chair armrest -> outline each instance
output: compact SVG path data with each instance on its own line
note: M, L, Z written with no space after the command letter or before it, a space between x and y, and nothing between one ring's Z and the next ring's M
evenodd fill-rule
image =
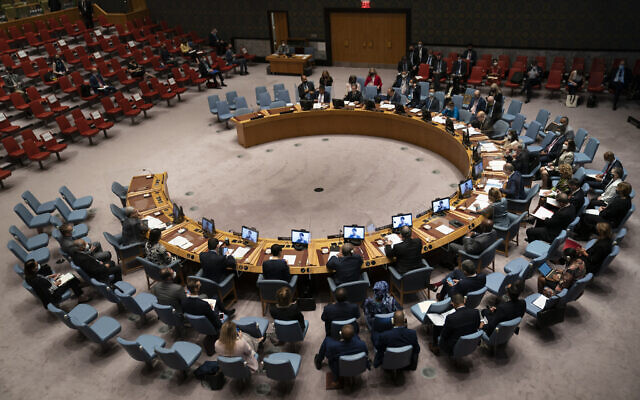
M180 263L181 261L178 259L170 263L167 267L175 270Z
M460 249L458 252L458 255L464 257L471 258L469 259L474 259L476 260L480 258L480 254L476 255L472 255L468 253L467 254L464 250Z
M402 279L402 275L400 275L398 271L393 267L389 266L391 267L388 268L392 275L392 276L395 280L399 281Z
M336 288L336 285L334 279L331 277L327 277L327 281L331 292L335 292Z
M259 274L256 284L258 288L260 282L264 280L263 274L261 274L263 273Z
M422 260L421 258L421 262L424 267L430 267L430 266L427 261L423 258Z
M215 285L217 285L221 288L225 288L233 279L234 278L234 274L232 273L230 273L225 279L218 284Z
M127 245L119 245L118 248L119 251L124 252L143 245L145 244L142 242L137 242Z
M293 289L295 289L297 285L298 277L298 275L293 275L289 283L289 286Z
M361 276L361 280L366 282L368 286L372 286L370 284L369 276L368 278L368 274L365 270L365 272L362 272Z

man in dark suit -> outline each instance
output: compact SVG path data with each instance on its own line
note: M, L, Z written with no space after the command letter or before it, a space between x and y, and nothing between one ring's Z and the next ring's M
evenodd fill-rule
M544 165L554 162L559 157L562 152L564 143L567 137L567 133L563 133L556 136L545 148L541 150L539 154L540 162Z
M440 112L441 109L439 101L434 95L434 91L430 88L427 98L424 102L423 107L423 111L426 110L430 112Z
M282 250L282 246L278 244L273 244L270 249L271 253L269 259L263 262L263 275L264 279L273 280L282 280L286 282L289 282L291 278L289 267L281 255Z
M308 81L306 75L302 74L301 77L301 83L298 87L298 93L300 99L313 100L315 96L315 89L313 83Z
M492 127L497 121L501 119L502 113L501 105L496 102L493 96L488 96L486 100L485 112L490 123Z
M458 56L457 60L453 63L452 71L452 75L456 76L463 80L466 77L467 73L467 65L466 61L463 60L461 56Z
M352 84L351 87L351 91L350 91L345 95L344 100L345 101L357 103L361 103L363 101L363 97L361 93L357 88L357 84Z
M487 323L481 323L480 328L484 331L487 336L491 335L499 323L512 320L519 317L522 318L526 309L526 305L525 301L518 298L524 289L524 283L522 280L517 280L505 288L510 301L500 303L496 306L492 306L482 310L482 316L487 319Z
M387 95L385 101L385 102L393 104L400 104L402 100L400 95L393 87L389 87L387 91Z
M81 15L83 19L85 26L89 29L93 29L94 25L93 20L93 6L91 0L80 0L78 3L78 8Z
M151 293L155 295L159 304L172 306L179 315L182 315L182 301L186 299L186 294L184 289L181 285L174 283L175 273L171 268L164 268L160 273L162 280L154 285L151 289Z
M461 293L456 293L451 296L451 301L456 311L446 317L445 322L439 337L438 344L434 343L430 344L430 349L437 355L440 348L446 354L451 355L455 345L460 337L469 334L476 332L479 328L480 324L480 315L477 310L464 307L465 298Z
M413 77L410 81L411 100L410 101L407 105L409 107L415 108L419 107L420 103L421 91L421 87L417 84L417 80Z
M480 131L481 133L490 137L493 131L493 125L490 119L489 119L484 111L478 111L478 113L472 116L470 124L472 127Z
M585 201L585 194L581 187L580 183L576 178L571 178L568 183L569 189L569 200L570 204L574 207L575 212L578 213L583 206Z
M387 330L378 334L375 345L376 352L374 362L374 367L378 367L382 365L384 360L384 353L388 347L400 347L410 345L413 347L410 365L405 369L414 371L417 367L418 356L420 351L420 347L417 338L416 331L406 327L407 322L403 311L399 310L394 312L393 319L393 329Z
M503 168L504 173L509 177L505 185L505 187L500 189L507 199L524 199L526 196L524 189L524 184L523 184L521 175L517 170L516 172L513 165L509 163L506 163Z
M408 59L407 56L402 56L401 60L398 63L397 69L399 74L400 73L405 72L410 73L411 71L411 63Z
M461 264L461 268L456 268L451 272L438 284L442 286L442 290L437 294L436 298L440 301L446 297L451 296L455 293L466 295L470 292L478 290L485 286L486 282L486 274L478 273L476 264L471 260L464 260ZM430 285L430 290L435 290L435 285Z
M326 336L330 336L331 332L331 325L332 321L341 321L353 318L358 319L360 315L360 310L357 304L354 304L347 301L347 292L345 288L338 288L334 295L336 302L328 304L324 307L321 318L325 323L325 330ZM358 325L356 322L355 327L357 333L358 329Z
M422 41L418 41L417 46L415 50L416 60L415 58L415 63L418 65L422 63L425 63L427 58L428 52L427 48L424 46Z
M331 103L331 95L330 93L326 91L326 89L324 85L320 85L318 89L318 91L315 97L315 102L323 104L327 103Z
M479 255L494 242L497 240L497 234L493 228L493 221L489 219L486 219L478 225L476 229L468 233L462 240L462 245L455 243L449 243L449 250L457 254L460 249L471 255Z
M474 66L476 64L477 58L477 54L475 50L473 48L472 44L469 44L467 48L462 54L462 58L469 61L470 65L470 66Z
M515 150L515 159L512 154L508 154L505 158L507 162L513 164L515 170L521 174L526 174L530 173L531 169L531 155L524 144L519 143Z
M395 258L395 268L400 274L404 274L414 269L422 267L422 241L418 238L412 238L412 233L411 228L407 226L403 226L400 230L400 234L402 238L402 242L392 246L392 242L387 238L385 242L385 255L390 259Z
M475 114L480 111L485 111L486 107L486 103L485 99L481 97L481 95L480 90L475 90L473 95L469 104L469 111L473 114Z
M604 152L604 159L606 163L602 170L602 173L595 176L595 178L586 177L589 183L590 189L602 189L606 188L612 179L612 172L614 168L618 168L623 169L622 165L618 158L610 151Z
M566 229L575 217L576 211L569 201L568 197L566 193L561 193L556 196L556 200L559 205L559 209L554 213L552 217L546 220L537 220L535 227L526 230L527 238L525 239L529 242L532 242L536 240L541 240L550 243L559 235L562 230Z
M417 74L419 67L420 61L413 45L410 45L408 51L406 58L410 65L409 66L409 71L412 77L413 76L417 75ZM402 71L397 71L400 72Z
M143 223L137 210L132 207L125 207L124 212L126 217L122 223L122 232L121 241L123 245L127 245L140 242L141 243L146 241L144 234L148 229L146 225Z
M349 282L356 281L361 279L361 267L363 263L362 257L358 254L354 254L354 246L350 243L344 243L341 248L341 252L336 256L331 257L325 266L330 270L335 271L334 278L336 284L338 285Z
M75 264L91 277L101 282L108 284L114 282L121 281L122 277L121 268L116 265L113 261L101 261L91 254L91 250L86 248L87 244L83 239L77 239L74 243L75 247L74 251L71 255L74 264ZM109 275L114 275L114 279L110 281L109 279Z
M201 253L199 257L202 270L202 277L213 281L219 283L225 279L229 273L228 269L232 269L236 267L236 262L233 256L219 254L223 251L224 242L220 242L215 238L208 239L208 251Z
M204 346L208 356L212 356L215 352L214 345L219 336L219 332L222 325L219 310L220 301L216 301L215 307L212 308L210 303L204 300L199 297L201 284L200 281L194 280L190 280L187 284L188 293L185 299L182 300L182 309L184 313L199 316L203 316L210 322L216 332L206 336L204 342Z
M436 58L437 57L433 54L433 50L429 49L426 57L424 63L429 65L432 68L435 62Z
M60 247L63 252L70 256L76 251L76 247L80 242L73 239L72 235L73 233L73 224L65 223L58 229L62 235L62 238L60 242ZM93 241L89 244L82 239L82 246L79 250L85 251L95 258L100 261L107 262L111 260L111 253L108 251L103 251L101 243L97 241Z
M432 79L435 92L440 90L440 80L447 77L447 66L446 62L442 58L442 54L438 53L435 60L431 70L432 72Z
M318 353L314 356L314 362L316 369L320 370L322 367L322 363L326 355L334 379L337 380L340 375L339 368L339 360L341 356L357 354L363 352L368 356L368 349L366 345L357 335L353 325L346 325L341 330L340 341L328 335L322 343ZM367 361L367 367L370 368L368 359Z
M632 190L632 186L627 182L620 182L616 188L616 196L605 206L599 208L599 215L583 214L578 225L574 231L575 237L579 240L588 240L591 234L596 232L596 225L600 222L608 222L614 230L618 228L627 214L631 207L631 203L630 194Z
M617 105L620 95L624 89L628 86L631 80L631 72L629 68L627 68L624 60L621 60L617 68L612 70L610 73L610 86L614 92L613 106L613 110L617 110Z

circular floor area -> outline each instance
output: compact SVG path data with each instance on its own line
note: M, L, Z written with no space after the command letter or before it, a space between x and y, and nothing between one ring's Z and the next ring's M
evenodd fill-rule
M334 135L297 138L279 141L241 150L212 170L202 163L189 171L169 171L168 186L172 199L183 206L186 215L196 218L203 216L214 218L218 229L239 230L242 225L255 226L263 237L288 236L290 229L302 228L310 230L315 238L338 233L343 224L382 225L389 224L391 215L401 212L417 213L425 210L433 198L451 194L462 175L453 165L439 155L407 143L371 137ZM194 175L204 180L202 184L184 185L192 181Z

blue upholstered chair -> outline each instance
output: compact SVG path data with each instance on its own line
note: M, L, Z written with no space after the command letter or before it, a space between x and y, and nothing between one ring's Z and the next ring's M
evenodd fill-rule
M260 338L264 337L269 326L269 320L265 318L257 317L243 317L232 321L236 324L237 328L255 338Z
M452 359L458 360L473 353L476 350L480 343L483 331L478 331L471 334L465 335L460 337L454 346L451 356Z
M519 277L520 271L510 272L506 275L500 272L494 272L486 276L486 287L489 292L499 297L505 294L507 286L515 282Z
M550 112L545 109L540 109L537 114L535 120L537 122L538 122L542 130L547 125L548 119L550 115ZM529 127L530 123L525 123L524 127L525 129Z
M432 313L437 314L441 314L449 310L453 307L449 298L447 298L438 302L431 302L426 312L423 312L419 302L410 308L411 313L423 324L428 323L430 324L430 321L426 314Z
M259 274L257 281L257 285L259 292L260 299L262 307L262 312L264 316L266 312L266 308L267 304L276 304L276 294L277 290L284 286L289 286L294 294L295 292L298 278L297 274L292 276L290 282L288 282L281 280L268 280L264 278L262 274Z
M162 281L161 272L162 268L170 268L176 270L180 263L177 259L171 263L167 266L161 266L141 257L136 257L136 261L142 265L145 271L148 288L149 290L152 285L158 281Z
M465 307L470 308L474 308L478 307L487 290L486 286L475 291L470 292L469 291L465 297Z
M505 226L501 225L494 225L494 229L496 232L499 238L503 239L503 249L505 250L496 249L496 251L502 253L507 257L509 253L509 246L511 242L515 242L516 246L519 245L519 229L523 219L528 216L528 212L524 212L518 215L518 214L507 213L507 217L509 221L508 225Z
M59 188L59 192L63 198L73 210L77 210L89 208L92 204L93 200L93 197L89 195L85 196L79 198L74 195L67 186L62 186Z
M168 305L162 305L155 302L152 306L157 315L159 320L166 324L166 325L175 327L177 332L178 336L182 336L184 326L182 316L178 314L172 306Z
M567 231L563 230L552 242L553 243L548 243L541 240L536 240L528 244L524 254L525 257L532 258L537 258L543 256L548 259L555 254L555 253L565 241L567 237Z
M229 104L225 101L220 101L217 103L218 117L218 121L221 122L225 122L227 129L229 126L228 127L228 122L233 116L233 114L231 113Z
M395 382L398 370L401 370L407 367L411 364L411 359L413 348L410 344L406 346L398 347L387 347L383 356L383 361L381 367L385 370L392 371Z
M114 204L110 204L110 209L113 215L122 223L126 219L126 215L124 211L124 208L119 207Z
M522 318L518 317L517 318L499 323L489 337L483 330L481 337L483 341L488 347L494 351L496 347L501 345L505 345L513 335L517 333L518 328Z
M211 95L207 97L209 109L212 114L217 116L218 113L217 104L220 100L218 95Z
M157 303L157 298L152 294L143 292L138 294L134 297L133 295L128 295L116 290L114 292L127 311L137 315L141 318L142 324L146 323L147 319L146 315L153 309L153 303Z
M430 276L433 270L429 265L426 260L422 259L422 263L421 267L407 272L402 275L392 266L389 267L390 277L390 292L402 306L404 303L404 295L406 294L415 293L426 289L430 282ZM427 291L428 298L430 298L430 292Z
M536 141L540 128L540 124L536 121L532 121L527 127L524 135L519 137L520 141L526 145L528 146L532 144Z
M574 165L579 166L592 162L599 147L600 141L594 137L590 137L585 146L584 152L579 152L574 154Z
M258 94L258 106L259 104L261 110L266 110L270 108L272 102L271 97L269 93L265 91Z
M351 355L344 355L339 357L339 366L338 364L339 376L342 378L352 378L361 374L366 370L369 363L370 362L365 352L361 352Z
M88 325L84 322L71 317L69 319L72 324L88 339L93 342L101 345L105 349L107 348L109 340L118 334L121 330L121 324L116 320L108 316L102 316L91 325Z
M109 244L113 245L117 258L117 260L121 267L124 274L132 270L129 266L135 259L143 253L144 246L144 242L131 243L126 245L122 243L122 235L120 234L113 235L107 232L103 232L103 235Z
M83 271L83 279L88 278L87 283L91 283L102 296L108 301L117 305L119 311L123 311L124 307L119 296L117 296L115 292L117 292L122 295L133 296L136 292L136 288L130 284L124 281L118 281L113 285L118 289L115 291L108 285L93 278L89 278ZM81 271L80 267L77 269Z
M535 183L530 189L525 188L525 199L507 199L507 208L509 212L515 213L519 214L529 210L532 199L537 195L540 189L540 185Z
M8 242L7 247L20 261L23 265L27 260L35 260L39 263L44 263L48 261L50 257L50 253L48 248L44 247L38 249L30 252L25 251L24 249L13 240L10 239Z
M47 305L47 309L53 314L62 322L70 328L73 329L77 329L77 327L70 322L70 318L72 317L77 321L87 324L93 321L97 318L98 312L91 306L87 304L79 304L70 311L68 313L54 305L50 303Z
M77 239L86 237L88 233L89 229L87 225L83 223L79 224L73 225L72 235L72 239L76 240ZM62 220L55 215L50 216L50 224L54 226L59 229L63 224Z
M9 233L28 251L36 250L47 246L49 241L49 236L45 233L41 233L34 236L28 237L14 225L11 225L9 229Z
M40 230L44 227L50 225L50 220L52 216L50 213L46 213L35 215L31 214L31 212L21 203L19 203L14 206L14 211L25 224L27 226L32 229L36 229Z
M522 130L526 119L526 118L527 117L522 114L518 113L515 118L513 122L511 124L511 129L516 131L516 132L519 136Z
M301 355L293 353L280 352L270 354L263 359L263 369L265 372L267 377L278 382L289 382L295 380L299 372L301 361Z
M146 363L150 368L153 364L153 362L157 357L155 348L162 347L166 344L165 339L152 335L144 334L139 336L135 341L129 341L117 336L116 340L134 360Z
M182 341L175 342L171 348L157 347L155 349L156 354L161 361L170 368L178 370L183 372L185 377L190 368L198 359L202 352L202 348L199 346L193 343Z
M508 108L507 112L503 114L501 119L509 123L511 123L515 118L518 113L520 113L522 106L522 102L518 100L512 99Z
M123 207L126 206L126 201L128 190L128 186L121 185L119 182L115 181L112 184L111 189L112 193L114 193L120 200Z
M238 96L236 91L230 91L225 94L226 102L228 103L229 107L232 111L236 109L236 103L235 103Z
M305 325L303 330L297 320L286 321L274 319L274 324L276 335L279 341L287 343L292 343L299 342L303 341L306 336L308 329L309 325L309 321L306 320L304 321Z
M57 209L65 222L74 224L79 223L83 221L88 218L88 213L86 209L78 210L70 210L69 208L62 199L56 197L55 204Z
M340 332L345 325L354 325L355 327L356 323L357 325L356 318L349 318L351 319L341 320L335 320L331 321L331 337L332 337L337 340L340 340Z
M265 86L259 86L255 88L255 90L256 104L260 105L260 101L259 97L261 93L267 93L267 90Z
M202 269L195 274L195 276L190 276L189 278L201 281L201 293L205 294L210 298L216 297L223 302L228 296L232 296L232 299L229 305L237 301L237 295L234 278L235 274L231 272L219 283L202 277Z
M367 272L362 272L360 280L356 281L349 282L338 285L336 285L335 280L331 277L327 277L327 281L332 294L335 295L335 291L339 288L344 288L347 292L347 301L358 304L362 304L367 297L367 293L370 283Z
M463 261L468 259L473 261L476 265L479 270L486 268L490 265L493 272L495 269L495 257L496 249L503 244L504 240L499 238L488 247L479 255L475 255L469 254L462 249L458 251L458 258L460 263Z
M576 152L580 152L583 145L587 136L588 136L588 131L587 131L583 128L579 128L575 135L574 140L575 146L576 144Z
M243 380L248 380L251 376L251 369L248 367L246 362L240 357L232 357L218 356L217 361L220 368L225 377L232 379Z
M53 200L42 203L28 190L23 192L21 196L27 204L32 209L35 214L42 214L51 213L55 211L55 204Z
M530 154L536 155L550 144L557 135L557 134L550 132L542 139L541 144L537 145L532 143L527 145L527 150L528 150Z

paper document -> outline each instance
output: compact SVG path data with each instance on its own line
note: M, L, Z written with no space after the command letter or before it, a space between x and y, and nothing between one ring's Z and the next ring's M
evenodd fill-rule
M488 206L489 208L489 202L487 201L481 201L477 199L466 209L470 209L472 211L479 211L487 208Z
M466 124L462 123L458 123L454 124L454 130L462 129L466 127Z
M595 215L599 215L600 213L600 211L596 209L588 209L584 212L587 214Z
M453 229L446 225L441 225L435 228L435 229L440 232L446 235L455 231Z
M177 236L168 242L168 243L172 245L180 247L184 245L188 242L189 242L187 239L181 236Z
M481 152L494 152L498 151L498 149L493 142L486 142L481 144Z
M293 106L293 103L286 103L286 106L289 107Z
M421 112L421 109L417 108L413 108L409 111L412 113L417 113Z
M494 171L502 171L504 166L506 163L506 161L502 160L493 160L489 162L489 167Z
M203 300L209 304L212 310L215 309L216 301L217 303L216 299L212 299L207 298L203 299L201 300Z
M296 260L296 256L294 255L284 255L283 258L287 263L287 265L294 265Z
M59 276L58 279L60 282L60 286L64 285L64 284L75 277L72 273L68 272Z
M557 207L558 207L559 209L560 205L556 199L551 197L549 197L546 199L546 203L552 206Z
M596 178L598 174L599 173L586 173L586 176L592 178Z
M393 233L386 236L386 239L390 240L392 243L392 245L395 245L402 242L401 238L397 235L397 234Z
M553 190L541 190L540 192L540 196L545 197L547 197L553 194Z
M237 247L233 253L234 258L238 259L242 259L250 250L250 248L248 247Z
M444 124L446 123L446 118L439 115L432 118L432 121L437 123Z
M340 253L337 251L332 251L330 252L329 253L329 259L334 256L336 256Z
M147 216L142 219L146 221L147 221L148 228L151 229L164 229L166 228L166 224L160 220L152 216Z
M348 102L347 105L350 106L355 106L355 102Z
M313 105L313 109L320 109L322 108L322 104L320 103L314 103Z
M477 135L481 135L482 133L482 132L472 127L469 127L468 132L469 130L469 135L472 136Z
M544 295L540 295L532 304L542 310L545 306L548 299Z
M454 307L452 309L442 314L430 313L427 314L428 317L435 326L444 326L445 320L448 315L453 313L456 311Z
M386 103L385 104L381 104L381 106L380 107L384 109L388 109L390 110L395 109L395 105L394 104Z
M421 312L426 314L432 304L436 302L437 301L428 300L426 301L420 302L418 305Z
M503 185L501 181L497 179L488 179L486 182L485 187L485 189L488 193L488 189L492 188L493 187L500 189Z
M536 211L536 212L532 214L534 217L543 220L545 220L552 217L554 214L553 212L543 207L539 207Z

